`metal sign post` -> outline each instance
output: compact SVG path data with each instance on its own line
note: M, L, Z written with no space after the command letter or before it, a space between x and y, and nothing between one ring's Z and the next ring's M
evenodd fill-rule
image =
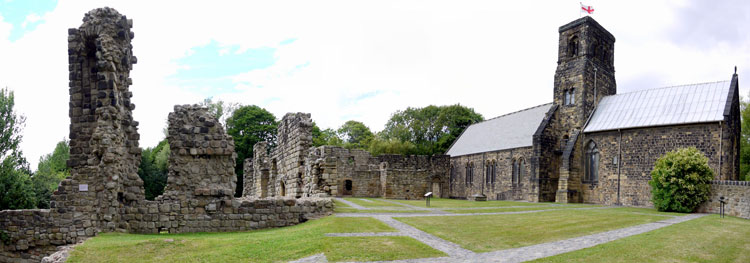
M725 199L726 198L722 196L719 198L720 204L720 217L723 218L724 218L724 207L726 203Z
M430 207L430 197L432 196L432 192L429 192L424 195L426 200L426 207Z

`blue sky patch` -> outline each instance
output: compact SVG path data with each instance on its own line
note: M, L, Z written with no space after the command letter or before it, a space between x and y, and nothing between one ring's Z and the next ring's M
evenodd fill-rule
M232 92L236 91L232 82L231 77L236 75L254 70L267 68L273 65L277 59L275 56L276 48L266 47L251 49L241 50L239 46L222 46L217 42L212 40L208 45L192 48L190 54L175 61L180 67L175 75L171 76L170 79L179 85L185 87L189 87L202 94L208 96L212 96L221 93Z
M19 39L26 33L34 30L38 25L42 23L41 17L46 13L54 10L57 5L57 0L0 0L0 14L3 18L4 22L12 24L12 28L9 37L9 41L15 41ZM29 20L26 18L32 18Z

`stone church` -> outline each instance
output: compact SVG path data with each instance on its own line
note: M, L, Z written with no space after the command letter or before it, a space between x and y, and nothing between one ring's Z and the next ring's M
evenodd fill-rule
M482 198L504 200L524 200L536 202L587 203L634 206L651 206L650 173L657 158L672 150L693 146L703 152L708 158L716 180L737 180L739 172L740 105L737 69L730 80L642 90L617 94L614 65L614 36L592 18L587 16L559 27L558 65L555 74L552 102L497 117L469 126L446 153L450 155L449 196L456 198Z

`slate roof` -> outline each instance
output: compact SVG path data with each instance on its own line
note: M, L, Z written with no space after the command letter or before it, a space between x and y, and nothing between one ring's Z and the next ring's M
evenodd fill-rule
M716 82L695 84L652 89L613 95L602 98L594 113L583 132L591 132L654 126L711 122L716 122L724 120L725 107L732 94L731 81Z
M533 136L546 114L552 106L552 102L534 107L511 113L488 120L474 124L466 128L462 134L453 144L446 154L452 156L457 156L522 147L532 146Z

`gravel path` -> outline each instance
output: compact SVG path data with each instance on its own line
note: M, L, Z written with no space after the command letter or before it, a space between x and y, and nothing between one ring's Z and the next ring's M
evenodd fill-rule
M365 207L352 202L344 199L342 198L335 198L335 200L339 201L348 205L353 208L361 210L369 210L370 208Z

